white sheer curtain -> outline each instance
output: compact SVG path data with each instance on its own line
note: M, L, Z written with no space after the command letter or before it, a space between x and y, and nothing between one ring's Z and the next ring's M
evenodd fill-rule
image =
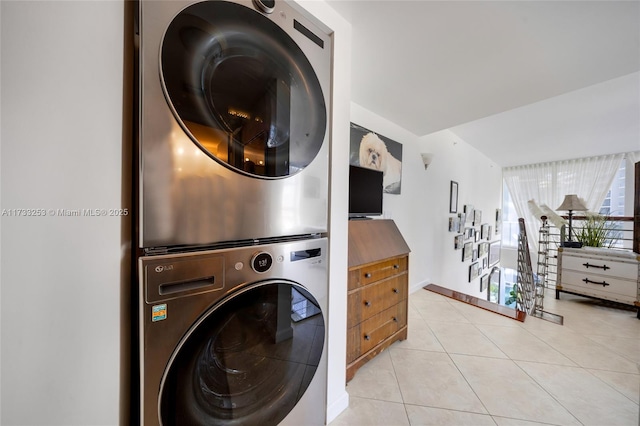
M635 163L639 162L640 160L640 151L636 151L634 152L630 152L624 155L627 161L627 167L634 167Z
M539 217L534 217L527 205L529 200L534 200L539 206L546 205L553 210L560 206L566 194L576 194L585 201L589 211L597 212L604 200L623 159L625 154L610 155L504 168L503 173L504 179L514 204L518 216L524 218L530 249L535 254L538 250L538 235L541 222Z

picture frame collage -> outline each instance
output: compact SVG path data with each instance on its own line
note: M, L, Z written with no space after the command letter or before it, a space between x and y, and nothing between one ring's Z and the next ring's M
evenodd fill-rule
M455 250L460 250L462 263L470 261L468 268L468 282L470 283L479 278L479 291L487 292L489 281L489 271L498 264L500 257L500 240L493 241L493 237L500 234L501 209L496 209L494 219L494 225L482 222L483 215L481 210L476 208L471 204L462 205L462 211L458 212L458 200L459 186L457 182L451 180L450 189L449 213L455 215L448 218L448 231L455 234L453 244Z

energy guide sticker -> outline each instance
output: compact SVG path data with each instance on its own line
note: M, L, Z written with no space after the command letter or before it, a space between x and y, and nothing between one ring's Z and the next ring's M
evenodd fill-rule
M152 322L156 322L158 321L165 320L167 317L167 305L165 304L159 304L161 305L156 305L152 307Z

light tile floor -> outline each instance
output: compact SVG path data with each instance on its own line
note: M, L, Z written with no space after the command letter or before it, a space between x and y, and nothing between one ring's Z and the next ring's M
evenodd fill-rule
M395 343L360 369L347 386L351 405L329 425L382 425L386 426L403 425L551 425L638 426L640 409L640 324L635 311L614 308L592 300L562 293L561 300L555 300L553 292L548 292L545 299L545 311L564 316L564 326L530 316L522 323L425 290L419 290L409 296L409 334L407 340Z

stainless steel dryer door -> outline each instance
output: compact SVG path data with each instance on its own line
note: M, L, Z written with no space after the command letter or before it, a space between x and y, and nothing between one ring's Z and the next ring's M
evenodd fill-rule
M318 303L309 292L298 284L284 280L269 280L251 285L214 306L190 329L172 356L161 383L159 406L159 416L163 425L277 425L286 417L302 397L318 369L324 346L325 334L325 321Z
M317 155L323 142L327 123L326 106L318 78L305 54L284 30L258 12L237 4L220 1L209 1L192 5L184 9L173 19L164 36L161 53L161 71L166 96L178 121L194 142L208 155L236 171L259 177L285 177L303 170Z
M286 1L275 1L273 13L262 12L250 1L146 1L140 2L139 34L140 106L139 142L140 146L140 247L207 245L223 242L320 233L327 230L328 204L328 102L332 52L331 37Z

